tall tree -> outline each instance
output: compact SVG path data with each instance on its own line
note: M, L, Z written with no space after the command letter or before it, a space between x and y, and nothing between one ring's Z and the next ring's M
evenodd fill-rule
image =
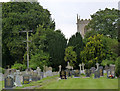
M44 41L45 46L43 50L45 51L43 52L48 52L50 56L50 60L49 60L51 64L49 65L52 66L54 68L56 69L54 70L58 70L58 66L61 65L63 66L61 67L65 67L64 54L67 42L67 40L64 35L63 32L62 34L60 30L53 31L49 30L47 31L45 31L46 37L45 43Z
M114 9L110 9L106 8L105 10L100 10L95 13L96 14L91 15L91 19L92 18L90 22L87 27L89 30L93 30L98 32L100 34L107 35L105 36L110 36L112 38L117 38L118 37L117 33L118 34L117 30L118 28L118 24L117 26L118 22L118 13L119 11L118 10L113 8Z
M105 47L102 43L101 37L103 36L99 34L94 36L93 37L89 37L88 40L88 41L86 45L87 46L85 46L83 51L81 51L80 56L82 58L82 62L86 63L86 67L90 68L91 66L95 66L95 63L98 63L96 62L101 63L103 59L105 59L106 54L105 56L106 52L104 48Z
M81 63L81 59L80 56L79 56L81 51L83 50L84 46L84 45L81 34L77 32L77 33L70 38L68 44L68 46L73 46L74 47L74 51L75 51L77 55L77 59L76 66L80 64L78 63Z
M22 42L22 41L26 40L26 33L21 33L18 31L29 30L33 30L33 34L35 34L36 30L36 29L38 26L39 25L43 25L43 28L47 29L48 28L52 29L53 30L55 29L55 25L54 21L52 21L50 12L46 9L42 9L44 8L37 2L31 2L33 3L27 2L8 2L6 3L2 3L2 19L3 17L2 26L2 46L3 62L3 66L6 67L6 65L11 65L16 61L18 62L22 62L23 58L24 53L25 55L26 48L25 50L26 45L27 44ZM10 55L7 55L8 54Z

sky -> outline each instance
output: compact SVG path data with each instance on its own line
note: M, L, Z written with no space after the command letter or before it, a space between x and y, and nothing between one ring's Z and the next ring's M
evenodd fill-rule
M100 9L104 10L106 8L110 8L110 9L114 8L118 9L118 4L119 0L99 0L101 1L97 0L38 0L38 3L39 1L40 5L42 5L44 9L48 9L50 11L52 18L55 22L56 24L56 31L59 28L68 40L71 36L77 32L77 27L76 23L77 19L77 14L79 15L81 19L88 19L92 18L89 16L93 14ZM0 0L2 2L7 2L11 0L9 0Z

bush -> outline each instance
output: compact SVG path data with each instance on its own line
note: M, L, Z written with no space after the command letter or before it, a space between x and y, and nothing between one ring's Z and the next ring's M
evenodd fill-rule
M115 63L115 72L117 77L120 77L120 57L118 57Z
M106 65L115 64L113 60L110 60L106 59L102 61L101 65L106 66Z
M27 69L26 68L26 65L25 64L15 63L16 64L12 65L12 69L23 70Z
M4 75L5 69L1 67L0 67L0 73L3 73Z

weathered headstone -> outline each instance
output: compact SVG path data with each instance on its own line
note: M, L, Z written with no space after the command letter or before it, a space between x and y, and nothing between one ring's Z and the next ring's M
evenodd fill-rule
M41 78L41 73L40 75L41 71L41 70L38 66L36 70L37 72L37 77L39 81Z
M37 81L38 79L37 75L38 77L38 75L36 70L34 70L32 77L32 81Z
M109 78L111 74L110 69L107 69L107 78Z
M22 86L21 81L20 74L20 70L16 70L15 77L15 85L18 86Z
M62 70L60 73L60 78L63 79L67 79L66 75L66 71Z
M103 70L103 66L101 66L99 67L100 75L100 76L104 76Z
M110 65L111 74L114 78L115 76L115 65L110 64L112 65Z
M90 77L91 73L90 69L86 69L86 77Z
M90 71L91 69L91 73L94 73L95 71L95 67L91 67Z
M100 78L100 73L99 69L97 70L95 70L94 77L95 78Z
M77 78L75 77L80 77L80 71L79 70L75 70L74 73L74 77Z
M14 86L14 82L13 78L9 75L5 78L4 84L5 82L5 88L13 88Z
M30 76L26 74L26 75L23 76L23 84L29 84L30 83L29 78L30 80Z

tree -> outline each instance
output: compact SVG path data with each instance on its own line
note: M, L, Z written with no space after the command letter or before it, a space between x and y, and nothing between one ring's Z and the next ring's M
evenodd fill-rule
M64 59L66 62L70 62L71 67L72 66L75 66L76 61L77 57L77 53L76 55L75 51L73 51L74 47L72 46L70 46L66 48L65 51L65 55Z
M67 40L64 35L63 32L62 34L60 30L53 31L49 30L47 31L45 31L46 37L45 43L44 41L45 46L43 50L45 51L43 52L48 52L50 56L50 65L48 66L52 66L52 67L56 69L54 70L58 70L58 66L61 65L63 66L61 67L65 67L64 54L67 42Z
M83 50L84 46L84 45L81 34L77 32L77 33L70 38L68 44L68 46L73 46L75 48L73 50L76 52L77 56L76 64L77 62L76 66L80 65L78 64L82 62L81 61L80 56L79 56L81 51Z
M5 3L2 3L2 19L3 17L2 24L2 43L2 49L3 59L2 57L4 67L6 67L6 65L11 65L15 63L16 60L18 63L22 63L23 57L24 56L26 51L25 46L26 48L26 43L21 42L26 40L26 34L24 33L20 33L19 31L29 30L33 30L33 34L37 33L36 32L36 28L40 25L42 25L45 29L49 28L53 30L55 29L55 22L51 19L51 15L49 11L47 9L43 9L43 7L37 2L31 2L33 3L27 2L20 2L22 3L16 2L9 2ZM31 35L30 33L29 35Z
M91 19L92 18L90 22L87 27L89 30L93 30L98 32L100 34L107 35L105 36L110 36L112 38L117 38L118 37L117 33L118 34L117 30L118 28L118 24L117 26L118 22L118 13L119 11L118 10L113 8L114 9L110 9L106 8L105 10L100 10L95 13L96 14L91 15Z
M120 77L120 57L118 57L115 63L115 72L117 77Z
M87 46L85 46L83 51L81 51L80 56L82 60L83 63L85 63L87 68L90 68L91 66L95 66L95 63L98 63L96 62L101 63L103 59L105 59L106 54L105 56L104 44L103 46L102 41L101 39L102 35L98 34L99 35L96 35L92 37L90 37L89 36L88 41L86 45Z

